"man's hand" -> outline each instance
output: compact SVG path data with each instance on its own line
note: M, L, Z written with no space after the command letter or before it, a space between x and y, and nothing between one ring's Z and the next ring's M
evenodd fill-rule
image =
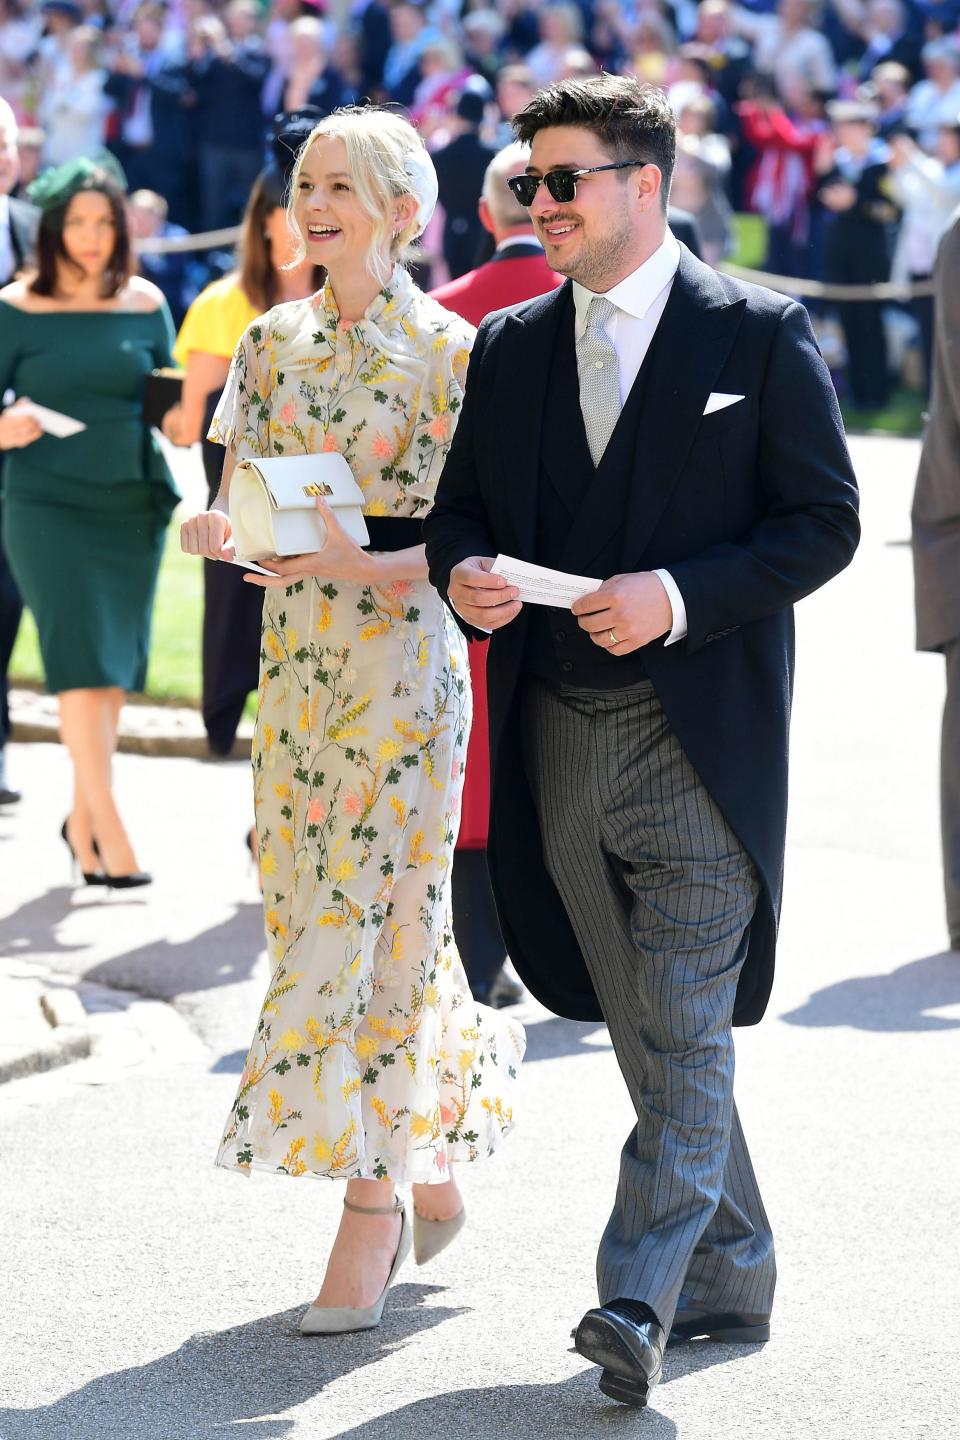
M520 613L522 606L517 598L519 591L501 576L489 573L495 558L474 556L459 563L451 572L448 590L448 597L454 609L469 624L481 630L496 630L508 624Z
M669 596L659 577L650 571L613 576L604 582L600 589L575 601L571 609L582 629L588 633L595 644L617 656L629 654L670 631L673 626L673 614Z

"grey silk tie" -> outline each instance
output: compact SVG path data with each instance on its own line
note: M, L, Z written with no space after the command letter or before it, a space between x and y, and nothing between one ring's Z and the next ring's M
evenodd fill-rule
M617 354L604 329L605 325L616 312L617 307L606 296L595 295L591 301L586 315L586 327L576 346L581 406L587 439L594 465L598 466L621 413L621 400Z

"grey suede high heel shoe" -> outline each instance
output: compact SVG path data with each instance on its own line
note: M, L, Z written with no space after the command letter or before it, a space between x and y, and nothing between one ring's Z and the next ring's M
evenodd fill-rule
M380 1296L373 1305L366 1307L323 1307L311 1304L301 1319L299 1328L302 1335L323 1335L348 1333L375 1328L380 1324L387 1294L411 1248L412 1232L409 1214L401 1200L397 1198L391 1207L363 1207L344 1200L345 1209L364 1214L400 1214L402 1218L400 1238L392 1267Z
M434 1220L423 1217L414 1208L413 1221L413 1246L416 1265L422 1266L437 1255L450 1244L463 1227L465 1220L465 1206L456 1215L444 1220Z

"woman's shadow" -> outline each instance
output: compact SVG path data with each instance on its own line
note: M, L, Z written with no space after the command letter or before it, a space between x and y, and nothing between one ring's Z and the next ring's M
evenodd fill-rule
M331 1382L383 1358L420 1332L462 1312L455 1308L423 1304L439 1287L420 1284L401 1284L392 1289L390 1307L379 1330L317 1340L301 1337L296 1327L299 1310L282 1311L220 1332L195 1334L177 1350L147 1364L101 1376L49 1405L20 1409L0 1408L0 1435L7 1440L195 1440L209 1440L241 1432L246 1440L270 1440L290 1434L297 1421L280 1417L315 1396Z

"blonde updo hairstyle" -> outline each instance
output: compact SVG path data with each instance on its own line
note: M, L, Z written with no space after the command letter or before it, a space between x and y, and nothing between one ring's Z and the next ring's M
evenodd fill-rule
M347 158L347 169L360 204L375 226L366 264L370 273L382 286L388 282L394 263L410 264L418 254L414 244L422 229L418 212L395 236L393 232L393 204L399 196L410 195L419 202L404 164L409 155L426 155L426 147L412 124L395 112L371 107L348 106L334 111L315 127L298 153L291 180L287 208L288 220L300 243L297 253L290 262L291 267L302 262L306 254L305 242L294 213L301 171L307 154L318 139L337 138L344 142ZM384 269L382 249L389 239L390 268Z

